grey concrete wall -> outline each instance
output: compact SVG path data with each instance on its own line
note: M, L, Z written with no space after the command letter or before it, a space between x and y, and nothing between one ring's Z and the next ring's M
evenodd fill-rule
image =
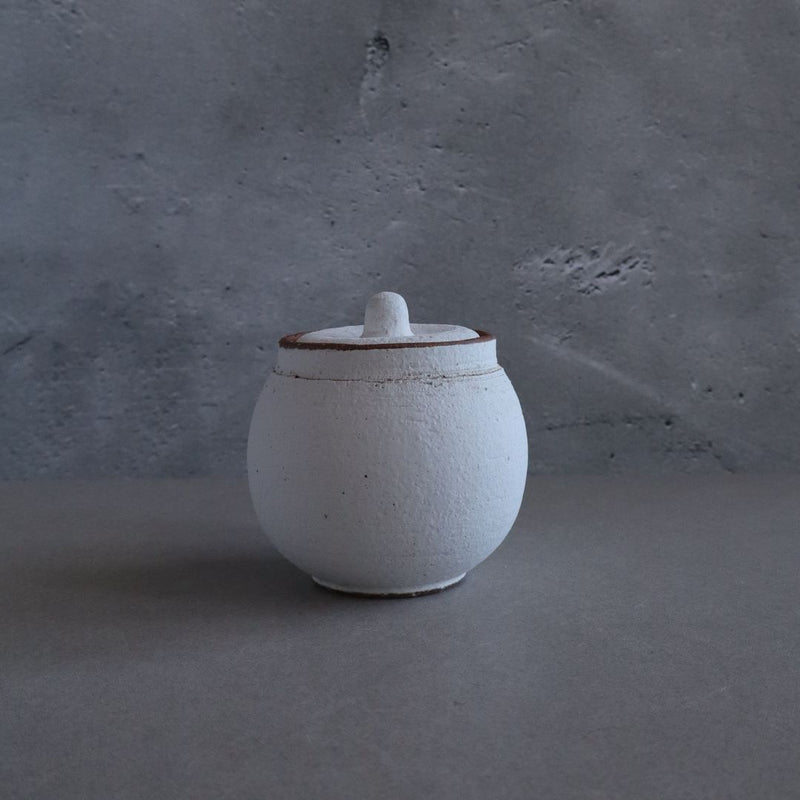
M175 2L100 0L6 0L0 6L0 276L0 477L241 474L249 414L283 332L359 322L365 298L378 289L405 293L415 321L452 322L490 329L498 335L500 357L519 390L529 423L532 469L562 471L797 469L800 465L799 387L800 12L795 1L605 0L414 2L260 0Z

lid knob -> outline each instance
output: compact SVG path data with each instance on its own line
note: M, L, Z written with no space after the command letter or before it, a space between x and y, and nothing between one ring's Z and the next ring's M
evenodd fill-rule
M402 296L393 292L381 292L372 296L366 305L362 338L381 337L410 337L414 335L409 322L409 314L406 302Z

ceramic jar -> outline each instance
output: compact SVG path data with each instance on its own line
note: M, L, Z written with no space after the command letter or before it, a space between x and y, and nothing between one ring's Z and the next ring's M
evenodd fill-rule
M251 496L261 524L274 546L290 561L327 588L366 595L413 595L440 590L458 582L502 542L518 514L527 474L527 437L520 403L504 370L497 364L495 339L490 334L458 326L410 324L404 299L386 291L369 299L363 325L288 335L280 340L277 363L256 404L248 439L248 473Z

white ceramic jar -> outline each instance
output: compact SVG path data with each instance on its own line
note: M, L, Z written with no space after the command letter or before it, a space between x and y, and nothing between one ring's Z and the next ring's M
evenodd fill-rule
M368 595L413 595L436 591L457 583L503 541L518 514L527 475L527 437L520 404L506 373L497 363L494 336L459 326L410 324L404 299L386 291L369 299L364 325L289 335L280 340L277 366L268 378L254 411L248 441L249 489L261 524L278 551L328 589Z

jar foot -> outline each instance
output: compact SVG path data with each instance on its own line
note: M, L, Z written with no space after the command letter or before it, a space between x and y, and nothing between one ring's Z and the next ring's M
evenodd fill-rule
M312 576L313 581L321 587L333 591L360 597L377 598L407 598L433 594L457 585L465 578L466 572L444 581L428 584L416 587L403 587L395 589L388 589L380 588L370 589L354 586L353 587L335 584Z

